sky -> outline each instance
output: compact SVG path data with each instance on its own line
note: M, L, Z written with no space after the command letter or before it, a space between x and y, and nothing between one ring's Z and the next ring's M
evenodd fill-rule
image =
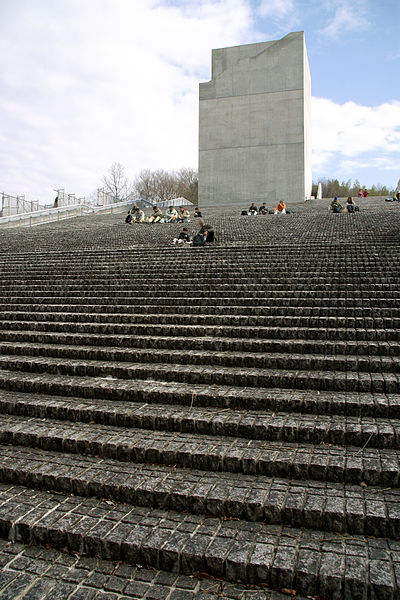
M0 194L21 195L44 204L51 202L58 188L85 198L97 189L113 163L120 162L131 180L143 169L177 170L183 167L198 167L198 83L211 80L211 49L279 39L293 31L304 31L312 80L312 120L313 182L325 178L357 181L368 187L379 183L394 189L400 177L400 0L209 0L0 0Z

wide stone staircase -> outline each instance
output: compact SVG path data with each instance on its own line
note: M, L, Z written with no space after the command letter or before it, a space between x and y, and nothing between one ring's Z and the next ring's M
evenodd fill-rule
M126 226L118 215L103 217L106 234L101 247L101 224L85 218L75 222L44 226L17 237L16 232L4 232L0 270L0 563L0 598L59 598L115 600L141 598L177 600L314 598L319 599L400 599L400 365L399 206L369 204L357 215L331 215L323 208L305 206L287 217L228 217L211 213L217 243L203 248L178 248L167 245L178 229L175 225Z

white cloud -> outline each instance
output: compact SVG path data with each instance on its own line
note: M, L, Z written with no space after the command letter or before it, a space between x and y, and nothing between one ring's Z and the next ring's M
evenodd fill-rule
M0 68L2 75L0 86L0 189L12 194L23 194L46 201L55 187L61 187L80 196L88 193L97 186L113 161L121 162L132 177L142 168L177 168L197 165L198 83L210 79L211 48L232 45L251 40L252 17L248 0L232 0L170 3L148 0L61 0L56 3L51 0L3 0L0 12Z
M143 168L177 168L197 165L198 83L210 79L211 49L266 39L265 32L257 37L251 0L58 0L0 0L0 191L43 201L53 198L53 188L61 187L80 196L88 194L101 183L101 179L113 162L122 162L130 178ZM348 103L340 105L324 98L313 98L313 129L314 169L324 168L337 157L345 164L353 160L385 168L399 152L400 103L390 102L374 108ZM305 4L308 9L319 7L332 17L325 29L333 35L340 24L348 30L366 25L363 0L351 2L320 0L311 0ZM265 16L285 27L285 35L300 12L299 3L294 0L265 0L258 6Z
M259 16L280 19L284 18L294 11L295 7L294 0L262 0L258 9Z
M324 37L329 39L336 38L344 34L351 32L358 32L370 26L370 22L368 18L368 4L366 0L329 0L324 3L326 9L330 14L333 9L333 15L326 26L320 30L320 34Z
M343 172L356 172L361 169L368 168L373 171L391 171L396 172L400 163L400 102L396 101L382 104L376 107L363 106L350 102L340 105L335 103L331 100L322 98L312 98L313 152L313 170L321 174L330 167L333 157Z

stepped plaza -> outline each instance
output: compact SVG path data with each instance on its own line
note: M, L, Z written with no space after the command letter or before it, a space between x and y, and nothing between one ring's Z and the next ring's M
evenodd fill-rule
M196 249L169 244L183 226L174 224L124 224L125 213L82 217L29 228L1 229L0 350L0 597L36 600L129 600L135 598L159 600L306 600L397 600L400 596L400 283L400 203L371 198L359 200L359 214L331 214L328 199L288 205L292 215L244 217L225 206L200 207L207 222L215 228L216 242ZM197 218L187 225L192 236L200 227Z

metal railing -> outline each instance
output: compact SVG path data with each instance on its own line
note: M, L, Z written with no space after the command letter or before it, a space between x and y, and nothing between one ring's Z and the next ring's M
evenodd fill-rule
M70 194L65 193L64 189L56 189L57 195L54 201L53 208L60 208L64 207L73 206L84 203L85 198L76 198L75 192Z
M81 204L57 208L49 208L21 214L12 215L0 218L0 226L7 228L24 227L30 227L47 223L81 216L90 212L93 212L93 208L89 206Z
M38 201L29 201L25 199L25 196L13 196L8 194L2 193L1 196L0 217L5 217L18 214L36 211L39 207Z
M161 208L172 206L192 205L192 203L183 198L179 198L156 203L142 199L133 200L117 201L109 202L111 197L107 198L108 202L102 206L83 203L83 199L76 199L74 194L64 194L63 190L57 190L58 207L36 209L22 213L0 216L0 228L8 228L31 227L86 215L90 213L101 214L110 214L131 208L134 202L145 209L150 208L155 204ZM75 200L75 204L71 204L72 200Z
M160 208L164 208L172 206L185 206L189 205L194 206L192 202L183 198L174 198L174 199L162 201L155 201L157 200L152 201L141 199L136 201L137 205L141 201L146 207L152 207L156 205Z

